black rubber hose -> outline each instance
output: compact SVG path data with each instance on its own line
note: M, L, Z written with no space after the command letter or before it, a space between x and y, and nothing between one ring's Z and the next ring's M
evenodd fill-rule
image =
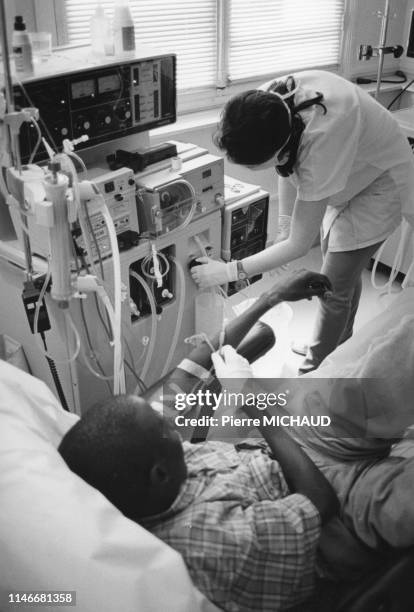
M53 359L45 355L46 359L48 363L51 374L52 375L59 399L64 410L70 412L64 393L59 376L56 365ZM45 336L43 332L40 334L44 345L45 350L47 353L47 346Z
M393 105L402 95L414 82L414 79L412 79L398 94L389 104L387 107L388 110L390 110Z

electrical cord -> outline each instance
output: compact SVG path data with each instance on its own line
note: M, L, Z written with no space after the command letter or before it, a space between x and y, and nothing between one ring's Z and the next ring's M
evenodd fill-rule
M57 391L60 402L64 410L70 412L63 389L61 383L55 362L52 358L48 356L48 350L45 336L44 332L40 332L40 335L43 342L46 360L47 360L52 377Z
M389 104L387 107L388 110L390 110L393 105L402 95L414 82L414 79L410 80L407 85L402 89L401 90Z
M408 78L404 75L405 76L400 79L396 80L385 79L381 79L380 83L393 84L401 84L406 82ZM356 79L356 83L359 84L366 84L377 83L377 80L363 77L357 77Z

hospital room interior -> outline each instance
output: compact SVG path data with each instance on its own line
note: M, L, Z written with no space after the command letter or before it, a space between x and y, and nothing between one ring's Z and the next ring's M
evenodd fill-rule
M0 612L23 608L99 612L408 612L414 610L414 161L414 0L0 0Z

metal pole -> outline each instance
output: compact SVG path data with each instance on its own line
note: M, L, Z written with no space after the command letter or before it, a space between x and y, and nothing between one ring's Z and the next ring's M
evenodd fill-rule
M7 41L7 32L5 8L4 0L0 0L0 21L1 33L0 31L2 53L4 68L5 91L7 107L11 113L14 109L14 104L12 91L12 84L9 53Z
M386 45L387 34L389 19L390 4L390 0L385 0L385 5L384 12L382 16L381 30L380 34L379 49L378 48L379 56L376 91L375 98L378 100L380 92L382 75L384 62L384 48Z
M5 94L7 106L7 113L13 113L15 109L14 105L13 90L7 34L5 4L5 0L0 0L0 33L1 45L4 69L4 80ZM22 172L18 135L13 133L9 125L8 130L12 159L12 163L20 173ZM26 266L26 273L28 280L32 280L33 271L32 256L29 238L26 231L23 231L23 244ZM24 209L23 197L18 201L22 212L20 216L23 227L27 229L27 220Z

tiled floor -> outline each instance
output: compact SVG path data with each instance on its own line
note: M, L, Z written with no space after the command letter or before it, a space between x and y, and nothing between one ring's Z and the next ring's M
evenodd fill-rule
M278 340L274 348L270 351L254 365L254 371L256 375L262 377L295 376L303 358L293 353L290 348L292 341L306 341L309 337L313 326L317 305L317 299L310 301L304 300L287 305L283 304L275 308L264 316L263 320L271 325ZM380 292L371 285L371 272L367 270L363 274L363 290L354 328L355 332L382 310L385 306L388 297L380 297ZM291 270L303 268L319 271L321 263L320 249L316 247L304 258L296 261L289 266ZM248 288L242 296L231 298L238 302L257 296L264 290L275 282L275 276L266 275L262 280ZM379 272L376 278L377 283L381 285L387 281L387 277Z

